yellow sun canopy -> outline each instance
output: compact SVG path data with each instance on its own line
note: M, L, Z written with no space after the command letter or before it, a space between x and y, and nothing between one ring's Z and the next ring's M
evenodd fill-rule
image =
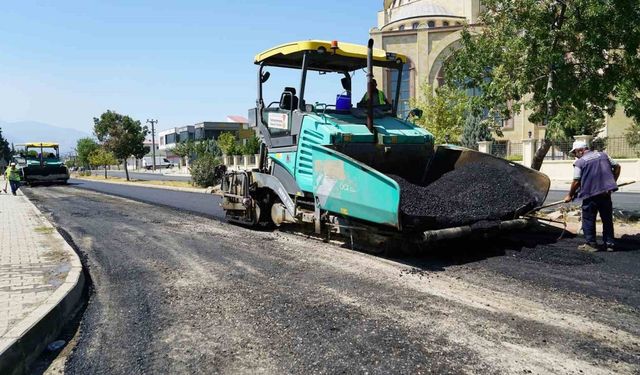
M36 148L34 147L41 148L39 147L46 148L58 148L59 144L58 143L48 142L27 142L29 143L19 144L15 146L23 146L29 148Z
M270 66L293 68L301 69L304 53L311 52L312 57L309 62L308 69L322 71L349 72L367 67L367 46L348 43L338 42L333 46L331 41L310 40L289 43L280 45L256 55L254 64L262 64ZM381 49L373 48L373 66L398 69L403 64L407 62L407 58L403 55L387 52Z

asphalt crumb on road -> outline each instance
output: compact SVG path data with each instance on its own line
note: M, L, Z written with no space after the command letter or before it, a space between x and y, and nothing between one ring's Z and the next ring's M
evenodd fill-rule
M545 245L532 248L525 248L518 252L514 252L514 256L524 259L550 264L573 266L601 263L605 261L604 258L599 255L582 251L575 248L571 248L555 246L543 246Z

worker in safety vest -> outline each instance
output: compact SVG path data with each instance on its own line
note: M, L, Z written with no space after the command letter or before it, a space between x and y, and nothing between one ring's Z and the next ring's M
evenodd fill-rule
M618 190L617 181L621 171L620 165L603 152L589 150L588 146L585 141L576 140L570 152L578 159L574 165L574 178L569 192L565 198L565 202L571 202L576 196L582 200L582 229L587 243L579 246L580 250L592 252L598 251L598 246L596 240L596 216L599 212L603 226L603 242L607 251L614 251L614 230L611 193Z
M16 163L12 162L5 172L5 186L3 190L6 194L7 190L7 181L10 185L12 194L15 195L17 191L20 186L20 181L21 179L20 174L16 167Z
M391 105L391 104L387 99L383 91L377 89L377 82L374 78L373 82L374 88L374 94L373 92L374 97L373 104L374 106L383 105ZM360 103L362 105L366 105L368 101L368 94L366 91Z

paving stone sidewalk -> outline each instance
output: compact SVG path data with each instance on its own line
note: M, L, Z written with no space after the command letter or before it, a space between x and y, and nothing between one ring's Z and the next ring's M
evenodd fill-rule
M20 330L16 328L33 324L30 320L37 320L35 310L47 303L48 299L63 285L74 263L73 254L69 253L68 246L51 225L20 192L18 196L2 193L0 197L0 349L6 344L14 339L13 333Z

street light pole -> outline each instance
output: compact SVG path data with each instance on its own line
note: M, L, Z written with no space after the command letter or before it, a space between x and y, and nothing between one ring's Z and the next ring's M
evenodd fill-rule
M158 120L151 119L147 119L146 122L151 124L152 140L152 165L153 171L154 173L156 169L155 148L155 132L154 125L157 124Z

